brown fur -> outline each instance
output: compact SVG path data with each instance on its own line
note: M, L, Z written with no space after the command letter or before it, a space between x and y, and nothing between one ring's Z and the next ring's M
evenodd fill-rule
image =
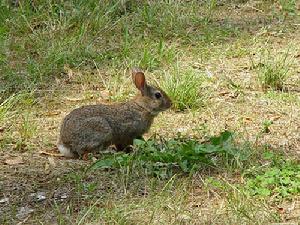
M140 137L149 130L154 118L158 113L168 109L171 105L171 101L164 91L158 88L150 86L146 83L144 74L140 71L133 71L133 81L141 93L131 100L125 103L121 103L110 105L101 104L84 106L74 110L67 115L64 119L61 126L60 135L58 144L68 148L73 156L80 156L87 152L99 151L106 148L110 145L114 144L118 150L124 150L128 145L132 145L134 139ZM154 95L158 93L162 94L160 98Z

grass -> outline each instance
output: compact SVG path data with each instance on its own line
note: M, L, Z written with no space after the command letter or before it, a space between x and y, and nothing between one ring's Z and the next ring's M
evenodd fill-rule
M205 80L205 76L197 71L193 70L181 71L177 68L169 73L165 73L162 81L159 85L166 91L173 101L173 107L177 110L182 111L186 109L199 109L204 105L203 100L206 96L205 97L204 90L201 94L201 87Z
M18 6L9 5L7 0L0 3L0 218L0 224L145 224L250 224L297 223L299 219L299 120L299 47L298 11L295 1L147 1L143 0L109 1L59 1L20 1ZM145 72L148 82L162 87L173 100L173 108L160 114L155 120L151 129L141 140L136 140L131 153L113 152L103 152L95 155L87 161L66 159L57 156L55 145L62 118L74 108L89 104L122 102L132 98L136 92L129 73L131 67L141 67Z
M15 115L16 108L21 109L27 108L32 106L35 102L34 95L33 97L33 92L20 92L18 93L12 94L11 96L7 98L2 100L0 106L0 121L3 122L4 120L11 119L11 117L14 113Z
M266 89L270 88L274 90L283 90L284 88L285 83L289 76L289 69L291 65L290 60L288 57L288 52L284 53L282 56L277 54L274 56L267 50L263 50L260 56L260 59L257 65L257 71L259 80L261 84L262 88Z
M226 202L226 210L229 216L225 219L225 223L228 224L238 223L239 224L243 223L250 224L261 224L265 223L269 221L278 222L280 221L278 214L263 201L259 201L252 196L249 196L246 191L239 187L239 185L234 185L228 182L223 179L218 179L210 178L206 180L205 184L208 189L223 193L227 195ZM260 221L256 219L259 217Z
M100 211L94 206L98 203L95 204L78 219L78 224L82 223L88 219L93 218L93 213L99 213L98 217L102 218L101 221L95 219L95 223L103 222L112 223L122 223L126 224L131 223L141 223L146 222L151 224L157 222L166 223L183 221L185 218L181 216L184 215L184 203L187 199L187 195L182 195L181 191L174 193L173 190L180 189L187 191L186 186L186 181L180 184L174 181L174 179L170 179L168 183L164 186L162 188L159 192L151 190L147 194L144 199L137 200L131 203L126 203L126 199L122 199L116 200L112 202L107 202L103 203L108 207ZM168 217L162 217L161 213L164 211L167 213ZM173 204L177 204L177 208L170 208L170 205L175 205ZM172 197L171 192L175 194ZM140 215L137 218L136 215Z
M282 157L266 152L264 157L270 161L267 167L266 166L254 168L252 168L251 175L245 175L249 177L246 185L246 189L248 190L251 195L266 196L271 196L274 198L286 198L291 195L300 193L299 185L300 179L299 168L299 164L297 161L293 161L287 160Z
M278 3L281 11L284 12L285 16L288 14L295 15L297 11L296 4L296 0L290 0L286 1L282 0L279 0Z
M235 147L232 138L232 133L228 131L224 131L218 136L210 137L209 143L201 144L196 140L183 138L179 136L177 139L172 139L167 141L160 138L146 141L140 140L135 140L135 144L138 151L134 154L128 154L124 153L111 155L107 156L93 164L90 169L104 169L130 167L130 170L136 170L139 166L148 174L154 175L163 178L167 178L174 175L173 170L179 170L185 173L192 174L200 169L204 169L205 167L218 169L222 164L222 167L226 165L232 169L241 169L243 162L247 161L254 152L250 153L250 148L239 149Z
M170 41L182 43L188 45L196 41L205 43L206 41L221 42L226 36L235 35L235 31L224 27L213 27L209 24L201 23L202 17L195 12L199 6L195 1L184 4L178 2L174 8L168 3L161 2L154 4L141 0L141 7L137 7L137 3L133 1L127 1L123 3L121 1L101 2L101 8L91 1L85 4L75 1L66 3L46 2L34 3L20 2L20 7L14 8L8 7L5 3L1 8L3 15L3 22L1 26L3 30L3 37L13 37L5 40L2 49L2 70L6 71L2 79L5 83L2 92L11 92L29 87L40 87L49 82L53 82L55 78L64 78L64 65L68 65L72 68L93 68L95 63L100 67L129 68L133 66L138 66L142 68L152 70L166 64L174 63L176 52L173 47L169 45ZM196 27L202 24L201 35L196 29L193 33L185 31L191 27ZM211 37L211 29L215 29L220 35ZM5 54L9 50L12 54Z
M234 146L232 138L232 133L226 131L217 136L210 138L208 143L200 144L196 140L180 138L167 141L159 138L158 140L152 139L147 141L139 140L135 140L136 153L131 155L123 153L105 156L100 160L96 161L87 171L98 169L118 169L126 168L127 172L133 171L142 170L145 175L155 176L163 179L170 178L181 172L192 175L200 169L203 171L208 168L215 170L223 170L225 167L227 171L238 171L243 174L246 184L245 190L240 189L251 195L256 195L265 197L270 196L281 198L291 196L300 193L299 184L300 180L299 165L296 160L287 160L282 156L278 155L277 153L265 151L263 157L259 160L263 161L264 165L252 164L250 160L258 156L253 149L244 147L238 148ZM218 186L221 188L227 188L221 182ZM234 184L227 184L232 186Z

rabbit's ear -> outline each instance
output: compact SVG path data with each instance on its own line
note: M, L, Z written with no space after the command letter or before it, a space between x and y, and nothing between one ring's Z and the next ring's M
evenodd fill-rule
M138 71L134 70L132 73L133 82L134 82L136 87L141 91L142 95L144 95L146 87L146 82L144 73L142 71Z

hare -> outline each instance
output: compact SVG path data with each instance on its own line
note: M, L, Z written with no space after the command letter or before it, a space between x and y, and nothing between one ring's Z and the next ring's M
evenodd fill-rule
M159 88L148 85L143 72L139 70L133 70L132 75L133 82L140 93L134 98L128 102L109 105L101 104L83 106L72 111L65 117L61 125L59 140L57 146L60 152L66 157L77 157L82 156L90 152L94 152L103 150L113 144L118 151L126 150L128 146L133 144L133 140L140 137L149 130L154 118L161 112L166 110L171 107L172 103L170 99L164 91Z

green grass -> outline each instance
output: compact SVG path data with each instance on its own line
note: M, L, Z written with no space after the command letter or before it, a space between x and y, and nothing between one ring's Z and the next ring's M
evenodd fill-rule
M269 90L269 91L265 93L266 98L269 99L283 102L290 103L294 103L300 105L300 100L298 97L297 99L297 94L292 92L279 92L275 90Z
M284 198L295 195L300 194L300 170L299 163L295 160L286 159L281 155L277 153L265 150L261 158L257 158L258 154L251 148L244 146L237 147L233 142L232 137L232 133L226 131L217 136L211 137L208 142L201 144L196 140L179 137L178 139L166 140L159 138L146 141L142 140L135 140L135 146L136 150L134 154L121 153L110 155L105 155L99 160L90 166L87 171L89 173L95 170L117 169L130 174L139 171L146 176L152 176L164 179L168 179L181 173L186 173L192 175L200 170L204 171L208 169L219 171L226 169L227 172L238 172L242 174L247 184L239 188L239 184L230 183L226 184L215 181L213 177L211 181L218 188L225 189L234 187L247 195L278 198ZM256 161L250 162L256 157Z
M29 108L35 103L34 92L23 92L25 91L10 95L8 98L4 98L4 97L0 99L1 104L0 105L0 122L5 122L3 121L11 120L12 118L16 113L16 111L24 109Z
M297 1L295 0L279 0L278 2L282 11L285 13L292 15L295 15L297 11L296 4Z
M21 123L19 126L18 130L19 135L19 139L16 144L16 149L19 150L26 150L30 149L30 146L31 140L37 133L37 125L35 121L33 119L31 114L30 116L28 112L27 114L24 114L21 119ZM27 149L24 149L25 148Z
M87 221L93 221L96 223L130 224L148 223L152 224L158 221L168 223L173 222L178 222L182 220L182 215L188 215L185 204L187 201L188 188L187 187L188 181L182 179L181 182L177 182L175 178L172 178L163 184L165 185L155 185L155 188L150 188L144 198L140 199L132 199L134 200L129 202L125 195L124 198L105 200L101 202L96 200L91 206L84 210L78 218L76 223L81 224ZM169 207L172 205L176 205L176 207ZM103 207L99 206L100 203Z
M242 149L246 147L237 148L232 146L232 138L229 132L224 132L220 136L211 138L209 142L202 144L190 139L163 140L159 138L157 140L153 139L146 141L136 140L135 144L136 152L132 155L125 154L107 155L88 168L86 175L100 171L104 174L108 171L119 174L120 188L124 187L128 192L124 193L124 199L112 200L112 196L108 198L109 209L102 207L96 207L97 201L89 208L84 210L84 216L80 217L80 221L91 219L98 221L110 221L114 220L124 224L147 220L151 224L157 220L166 222L175 221L194 222L194 210L188 207L190 199L186 192L193 192L193 187L200 187L188 183L192 181L183 174L188 173L189 177L201 176L201 189L207 190L208 193L218 193L219 201L225 200L224 205L216 215L211 215L207 221L221 221L226 224L238 223L255 224L262 224L266 222L281 222L280 218L276 211L264 202L269 197L280 199L299 194L298 175L299 167L296 161L286 161L280 154L265 150L263 156L254 155L253 149ZM139 182L147 182L147 195L142 198L133 198L132 182L137 186L136 176L142 178ZM229 178L237 173L242 174L243 182ZM130 195L130 204L126 197ZM266 188L271 188L267 195ZM145 214L145 210L151 214ZM94 217L95 213L99 215ZM155 182L150 184L148 182Z
M16 224L20 223L37 224L53 223L64 224L198 224L200 219L202 224L265 224L294 221L292 213L297 213L297 205L288 205L290 211L278 213L282 203L294 204L299 196L299 160L293 158L297 157L298 97L298 35L295 1L197 1L95 0L43 1L21 1L18 7L12 6L6 1L0 2L0 152L1 158L0 179L1 187L0 200L8 196L9 202L0 203L0 224ZM144 70L149 83L156 84L166 91L174 102L173 108L159 115L144 140L136 140L131 153L116 153L100 152L98 161L68 160L53 156L60 124L63 117L74 108L104 101L109 103L125 101L133 97L136 91L129 72L133 67L139 67ZM35 211L21 219L16 217L20 207L29 205ZM16 165L7 165L6 160L20 156L24 162ZM41 191L46 193L46 201L38 201L31 195ZM252 68L246 61L252 53ZM39 154L40 150L51 154ZM184 134L176 134L180 129ZM263 93L260 87L268 91Z
M174 70L168 73L164 73L162 81L158 84L164 89L171 98L173 102L173 107L177 110L182 111L186 109L197 109L201 108L204 104L204 100L206 97L207 93L202 86L203 82L207 79L204 74L196 70L184 70L182 71L176 68Z
M212 15L213 17L214 10L215 10L217 5L217 1L215 0L206 0L205 2L206 14L206 18L204 18L208 21L207 22L211 21Z
M259 60L256 65L252 65L257 68L256 69L258 74L258 78L261 85L263 89L267 89L269 88L275 90L283 90L285 86L286 81L290 75L290 71L291 61L288 51L287 50L284 54L272 53L268 50L267 49L263 49L260 53Z
M248 224L263 224L271 222L280 222L280 218L274 209L273 209L265 203L263 199L259 200L248 194L245 190L242 185L236 183L230 182L223 178L208 177L204 182L206 189L212 191L217 192L222 195L226 196L225 210L228 216L221 222L227 224L239 224L243 223Z
M125 168L130 167L130 171L138 170L140 167L146 174L153 175L163 178L168 178L174 175L174 171L181 171L185 173L193 174L201 169L210 168L218 169L222 170L225 165L228 170L242 169L245 165L245 163L255 153L245 146L239 148L235 145L232 139L233 134L228 131L223 131L220 135L209 138L208 143L202 144L195 140L189 138L187 139L179 136L177 139L165 140L161 138L155 139L151 139L147 141L141 140L135 140L135 148L138 150L133 154L129 154L123 153L106 156L102 159L93 164L89 170L100 169Z
M5 150L8 146L12 146L16 150L26 150L30 149L31 144L31 140L37 131L37 126L32 117L32 113L30 111L35 103L36 103L36 99L33 92L27 92L23 91L12 95L2 101L0 105L0 127L4 130L0 133L2 134L0 141L1 150Z
M163 2L151 3L147 1L124 1L101 1L98 5L94 0L90 0L84 3L80 1L56 2L58 1L21 2L19 7L11 7L4 3L1 4L2 20L0 26L1 36L1 71L4 75L2 79L5 85L1 87L1 92L10 93L21 89L44 88L50 84L54 84L55 78L66 79L64 65L77 69L94 68L95 62L99 67L121 69L137 66L149 70L174 63L177 52L171 42L184 46L197 42L205 45L209 42L222 43L228 36L237 35L237 31L228 25L220 26L206 22L198 11L202 7L195 1L190 1L184 4L180 2L171 3ZM187 32L191 27L196 28L191 32Z
M246 189L251 195L255 196L263 196L261 197L271 196L278 199L285 198L295 195L300 194L300 167L299 162L291 160L286 159L271 152L265 152L264 158L269 161L267 166L261 166L252 168L246 175L247 179L246 185Z

